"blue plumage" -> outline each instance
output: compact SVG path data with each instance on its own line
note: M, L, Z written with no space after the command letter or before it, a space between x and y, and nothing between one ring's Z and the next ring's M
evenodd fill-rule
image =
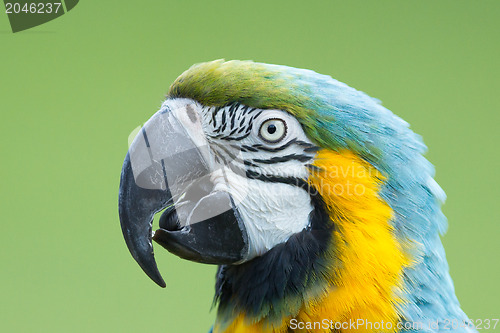
M426 324L430 321L440 323L439 330L444 330L448 320L466 321L467 317L460 308L449 273L444 251L439 235L446 231L447 221L440 208L445 199L445 193L434 180L434 168L423 156L426 150L421 138L409 129L408 124L381 105L379 101L330 77L307 70L286 68L285 72L295 78L297 93L314 97L307 102L306 107L314 111L318 117L315 121L317 128L323 128L330 136L321 136L323 146L352 149L388 178L380 194L395 212L392 221L395 228L397 238L402 241L410 239L415 246L411 251L417 263L404 271L404 279L407 302L402 307L401 311L407 320ZM472 329L461 327L456 332L468 332ZM427 332L425 324L421 332Z

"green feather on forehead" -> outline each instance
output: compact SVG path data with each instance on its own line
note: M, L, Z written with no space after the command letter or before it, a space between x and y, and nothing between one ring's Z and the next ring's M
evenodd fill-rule
M317 128L318 116L314 109L321 106L321 102L312 99L311 87L302 79L300 73L294 73L292 68L280 66L257 63L250 61L232 61L217 60L210 62L196 64L179 76L171 86L167 97L174 98L191 98L206 106L223 106L236 102L252 107L263 109L277 109L287 111L296 117L301 123L309 137L321 144L321 136Z

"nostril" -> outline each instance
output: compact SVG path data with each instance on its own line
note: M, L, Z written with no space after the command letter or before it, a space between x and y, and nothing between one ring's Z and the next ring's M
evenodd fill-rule
M170 231L176 231L180 230L179 220L174 205L168 207L162 214L159 220L159 225L161 229L164 229Z
M196 113L192 106L189 103L186 107L186 109L189 119L194 123L198 122L197 121Z

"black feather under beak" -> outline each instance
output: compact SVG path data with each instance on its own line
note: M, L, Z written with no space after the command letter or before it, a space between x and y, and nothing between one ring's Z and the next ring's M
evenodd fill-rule
M119 193L119 212L121 225L125 241L132 255L147 275L162 288L166 285L158 270L154 257L152 239L169 251L185 259L210 264L228 264L240 262L248 252L248 241L247 234L235 203L228 193L215 190L210 175L217 167L213 160L202 130L200 117L194 112L191 106L172 103L170 107L166 105L148 121L134 140L127 154L123 165ZM156 231L153 238L152 227L153 215L165 209L160 219L160 229Z

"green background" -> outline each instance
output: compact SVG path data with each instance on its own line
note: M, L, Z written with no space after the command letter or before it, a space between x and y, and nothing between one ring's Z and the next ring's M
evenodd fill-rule
M0 131L1 135L0 330L4 332L108 332L113 331L206 332L216 316L211 312L215 267L183 261L158 248L157 260L168 286L163 290L150 281L130 256L121 235L117 212L117 197L120 172L129 133L156 112L171 82L191 64L220 58L245 59L311 69L332 76L383 101L387 107L410 123L430 148L427 156L437 169L436 179L449 195L444 210L451 228L443 239L458 297L470 318L500 318L499 286L499 161L497 145L499 141L500 1L251 1L241 2L143 1L82 1L68 14L41 26L13 35L6 14L0 12Z

